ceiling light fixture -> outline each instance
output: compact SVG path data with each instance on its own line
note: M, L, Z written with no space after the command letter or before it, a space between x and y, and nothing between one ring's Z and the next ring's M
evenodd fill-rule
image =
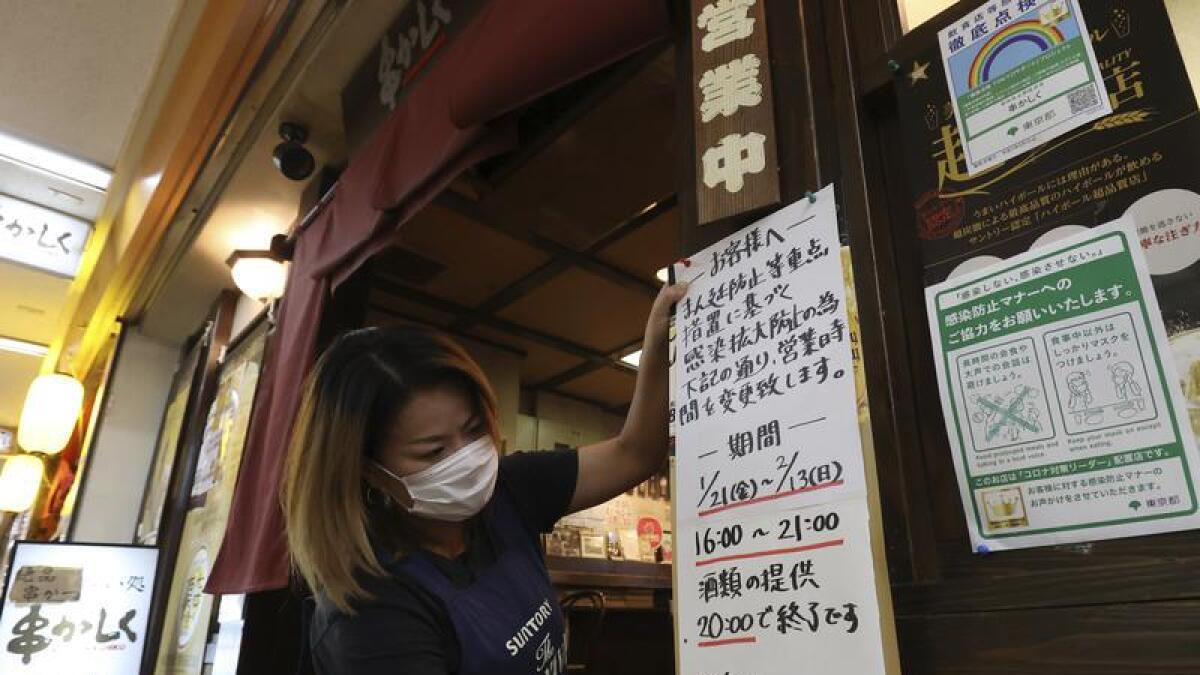
M40 458L30 455L18 454L6 456L0 474L0 511L20 513L28 509L32 506L41 487L44 473L44 466Z
M640 349L621 358L621 360L627 364L635 368L639 367L642 350Z
M86 162L14 137L0 132L0 157L10 161L50 175L70 181L102 193L106 191L110 184L112 175L110 171Z
M283 263L274 259L269 251L252 251L238 250L233 252L227 262L230 267L234 282L242 293L256 300L267 301L280 297L283 293L286 279L286 275Z
M225 263L231 268L232 277L239 290L246 295L259 301L268 302L283 296L286 284L286 268L284 264L290 257L286 235L277 235L272 238L269 250L234 250Z
M45 345L7 337L0 336L0 351L5 351L17 354L39 357L44 357L48 351L48 347Z

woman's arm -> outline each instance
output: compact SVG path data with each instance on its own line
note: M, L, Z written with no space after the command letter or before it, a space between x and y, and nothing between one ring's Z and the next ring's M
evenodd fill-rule
M578 472L576 487L568 512L574 512L606 501L645 480L661 466L668 449L669 380L668 373L668 323L671 306L684 297L687 286L682 284L663 286L652 307L647 323L635 389L629 412L620 435L579 449Z

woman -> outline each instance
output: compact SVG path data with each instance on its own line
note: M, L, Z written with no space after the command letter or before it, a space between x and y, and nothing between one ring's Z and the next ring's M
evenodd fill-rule
M283 493L288 539L295 565L318 599L309 638L317 671L331 674L448 675L555 674L565 672L564 622L539 549L538 533L551 531L560 516L602 503L648 478L662 463L668 444L668 380L667 325L670 306L684 296L685 286L667 286L659 293L648 319L635 392L624 427L618 437L578 449L499 456L495 397L480 368L455 344L436 333L416 328L360 330L340 337L323 355L310 376L291 443Z

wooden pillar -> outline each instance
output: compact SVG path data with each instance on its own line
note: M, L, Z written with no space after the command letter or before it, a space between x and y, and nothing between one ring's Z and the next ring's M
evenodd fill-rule
M704 68L714 67L695 42L697 17L709 0L675 0L680 137L696 139L691 146L683 143L679 171L682 256L695 252L745 226L778 207L790 204L832 182L838 198L839 230L843 246L849 243L861 324L859 332L867 375L870 419L862 428L872 527L872 545L883 632L883 649L888 673L901 672L890 598L890 577L912 578L909 528L915 514L905 513L902 506L910 501L891 497L898 480L878 478L898 467L896 435L905 428L897 426L886 359L895 357L894 350L884 351L884 324L878 296L887 281L879 277L869 222L847 218L847 189L857 201L868 197L863 173L852 170L862 163L861 147L847 130L854 129L858 102L854 79L858 65L850 46L848 11L874 15L868 26L856 30L887 33L893 17L882 9L887 4L895 13L894 0L757 0L751 14L764 30L763 105L770 104L770 116L733 116L715 133L709 132L700 109L705 97L700 81ZM772 201L720 194L703 179L704 157L724 133L768 133L775 163L764 167L761 176L769 176L777 197ZM889 41L880 38L870 48L881 56ZM714 197L722 205L720 218L710 219ZM865 210L857 203L854 214Z

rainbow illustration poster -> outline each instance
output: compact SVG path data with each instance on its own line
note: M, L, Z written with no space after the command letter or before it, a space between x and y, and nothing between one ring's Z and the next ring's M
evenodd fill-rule
M939 32L939 43L951 99L962 140L962 150L969 173L975 175L1112 112L1112 109L1078 0L993 0Z

